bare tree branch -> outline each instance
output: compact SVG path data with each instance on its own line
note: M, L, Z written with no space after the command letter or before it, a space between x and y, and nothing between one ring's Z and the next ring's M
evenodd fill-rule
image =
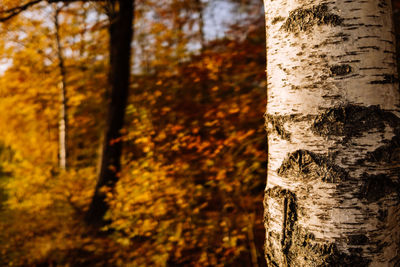
M22 5L11 8L6 10L0 11L0 22L4 22L10 19L24 11L33 6L43 1L44 0L32 0ZM104 2L108 0L47 0L48 3L55 3L62 2L66 3L79 2Z
M27 9L32 6L37 4L41 2L43 0L34 0L29 2L28 2L20 6L19 6L0 12L0 14L5 14L4 16L0 16L0 22L4 22L19 14Z

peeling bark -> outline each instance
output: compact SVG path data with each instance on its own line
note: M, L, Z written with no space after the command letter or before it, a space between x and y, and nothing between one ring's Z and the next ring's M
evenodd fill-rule
M266 13L268 101L266 116L266 126L268 134L268 177L264 202L266 235L265 254L268 266L400 266L400 149L400 103L390 0L325 1L321 0L307 1L264 0Z

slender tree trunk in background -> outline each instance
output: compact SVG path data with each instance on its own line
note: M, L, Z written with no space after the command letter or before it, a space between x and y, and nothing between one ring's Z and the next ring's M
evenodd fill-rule
M252 263L251 266L254 267L258 267L257 247L256 246L254 234L255 215L256 214L252 213L247 217L248 231L248 235L247 233L248 238L250 251L251 263Z
M67 141L68 125L67 102L67 97L66 93L67 89L66 80L66 71L64 61L63 52L63 48L61 42L60 34L59 17L60 9L56 7L56 10L54 19L55 33L56 35L57 53L59 63L59 67L61 79L60 86L60 97L61 103L60 110L59 133L59 165L60 169L65 170L67 169Z
M277 0L264 0L266 14L267 46L268 103L266 116L267 122L269 155L268 160L268 178L265 196L265 222L266 232L265 255L268 266L400 266L400 208L399 204L400 138L400 101L396 66L394 36L390 0L323 1L319 0L295 1Z
M174 32L175 36L174 35L173 42L175 42L171 45L175 46L175 58L179 58L182 54L183 49L184 51L185 45L183 41L183 27L184 23L182 17L181 18L182 11L180 7L179 6L179 2L178 0L174 0L174 1L173 5L177 7L173 10L173 18L172 20Z
M99 176L94 195L85 220L90 224L95 225L100 225L104 223L103 217L108 207L105 201L105 193L100 189L105 186L112 189L117 181L120 174L121 166L120 160L122 151L121 132L123 125L129 87L131 52L131 44L133 33L133 24L134 0L119 0L117 1L111 1L115 9L110 17L110 24L109 28L110 40L110 71L109 75L111 90L111 97L109 105L108 115L104 137Z
M198 31L200 45L200 49L201 51L203 50L205 45L204 26L204 20L203 16L204 6L203 2L200 0L194 0L195 4L195 9L198 14L198 21L199 33Z

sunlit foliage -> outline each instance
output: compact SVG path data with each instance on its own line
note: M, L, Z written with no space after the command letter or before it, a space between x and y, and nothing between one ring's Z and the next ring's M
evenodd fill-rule
M61 38L66 59L69 121L69 170L65 172L58 169L58 126L60 102L59 90L60 80L54 35L53 10L52 5L42 5L1 25L0 56L10 66L0 77L0 130L2 178L0 233L0 266L27 266L43 265L66 266L260 266L264 264L262 248L264 237L262 222L262 202L266 164L265 136L263 126L263 114L265 106L265 47L262 12L255 14L245 9L246 21L232 21L231 30L221 38L204 41L199 12L206 4L200 8L191 1L171 1L140 1L137 10L131 90L122 139L113 142L124 142L123 168L115 188L104 188L110 208L105 216L109 223L100 232L85 225L83 218L88 208L96 181L96 173L107 101L108 38L106 17L101 6L93 3L73 3L64 8L61 14ZM248 2L239 2L240 8Z

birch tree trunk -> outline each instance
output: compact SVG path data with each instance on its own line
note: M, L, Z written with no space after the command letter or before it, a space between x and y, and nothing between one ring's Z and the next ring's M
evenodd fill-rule
M400 180L400 103L395 54L394 35L390 0L340 0L334 1L312 0L264 0L266 14L268 99L266 118L268 137L268 177L264 201L266 234L265 253L268 266L400 266L400 209L399 204Z
M67 139L68 125L67 102L67 97L66 93L67 89L66 76L66 70L64 62L63 52L63 48L61 42L60 32L59 17L59 13L61 12L61 8L55 7L55 11L54 22L56 39L57 49L57 53L59 64L59 69L61 78L60 85L60 103L61 101L60 109L59 132L59 165L60 169L65 170L67 169Z

